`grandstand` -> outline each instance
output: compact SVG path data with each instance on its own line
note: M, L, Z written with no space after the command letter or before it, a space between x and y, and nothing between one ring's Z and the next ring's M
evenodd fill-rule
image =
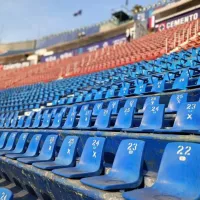
M92 199L105 200L200 200L200 179L199 175L200 163L200 139L199 135L200 103L200 19L195 19L172 27L137 36L129 41L125 41L125 31L135 25L144 28L142 24L138 21L129 20L108 30L101 31L102 26L96 26L88 32L86 37L69 40L65 38L63 43L59 41L66 33L58 34L53 41L53 36L40 40L37 45L45 49L29 49L30 52L23 48L17 51L17 47L25 44L18 43L15 50L2 54L2 62L6 62L10 59L16 66L2 64L0 75L0 199L9 200L15 199L46 200ZM162 12L172 13L168 11L184 4L180 1L173 4L156 9L155 22L158 22ZM69 55L69 50L77 48L93 48L100 42L99 48ZM23 58L26 53L26 58L37 57L38 61L35 65L31 63L20 65L14 62L28 62Z

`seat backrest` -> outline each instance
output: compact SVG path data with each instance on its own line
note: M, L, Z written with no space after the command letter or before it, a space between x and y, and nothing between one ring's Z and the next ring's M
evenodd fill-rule
M97 116L102 108L103 106L103 102L99 102L95 104L93 110L92 114L93 116Z
M118 96L122 97L120 96L124 96L128 95L129 90L130 86L130 83L127 83L125 84L121 87L119 92L118 95Z
M88 171L95 171L101 168L103 164L104 154L105 138L99 137L92 137L88 138L85 144L82 154L81 153L80 161L77 165L77 167L80 167Z
M77 105L72 106L69 110L68 115L69 115L73 112L77 112L77 107L78 109Z
M86 94L84 101L91 101L92 99L93 94L91 93L87 93L89 94Z
M49 159L50 159L54 156L55 152L56 143L58 139L58 135L48 135L45 140L39 155L40 158Z
M39 127L41 118L42 118L41 111L40 111L36 113L34 121L32 125L33 128Z
M163 124L164 113L165 105L163 104L158 104L160 105L148 106L147 106L145 110L141 121L140 128L143 129L158 129L162 128Z
M40 145L41 137L42 139L42 134L37 134L33 135L33 136L30 141L27 149L25 153L26 155L30 156L34 156L38 153Z
M157 82L153 84L151 91L152 92L162 92L165 88L165 80L161 80L157 81Z
M42 123L41 127L45 127L43 128L49 127L51 121L52 115L52 113L49 113L45 115Z
M156 96L152 97L147 97L144 104L142 111L145 111L146 107L150 105L150 106L154 106L158 105L160 100L160 96Z
M99 91L95 94L94 99L95 100L97 100L102 99L103 93L103 91Z
M130 98L132 99L127 99L125 103L124 108L128 108L135 107L136 109L137 102L137 98Z
M9 189L5 188L0 188L0 199L3 200L13 200L13 194Z
M69 113L64 124L62 128L70 128L74 127L76 119L76 117L77 113L75 112L71 112L73 113Z
M79 116L80 116L85 113L88 109L89 108L89 104L84 105L82 106L78 115Z
M115 123L114 128L128 128L132 127L133 121L133 117L135 109L135 107L127 107L125 108L121 108L119 112Z
M117 177L128 182L132 180L136 180L141 181L143 172L144 150L145 142L140 140L128 139L124 139L126 140L122 140L120 144L116 153L112 168L109 174L112 176Z
M170 112L171 110L171 112L174 111L178 111L179 108L181 104L187 102L187 99L188 93L185 93L181 94L173 94L170 99L168 106L166 109L166 111Z
M188 87L188 83L189 77L187 76L183 76L185 77L179 76L181 77L177 77L174 82L172 88L173 89L186 89L187 85Z
M59 109L55 108L51 110L51 114L53 118L54 118L58 110Z
M26 116L28 117L26 118L24 127L30 127L31 126L32 118L34 117L35 113L33 110L29 115L30 116Z
M18 122L17 127L20 128L23 126L24 122L25 116L19 116L18 119L19 119Z
M79 121L77 127L80 128L84 128L89 127L91 123L92 111L93 110L88 110L84 112L80 115Z
M108 110L109 108L112 112L110 113L115 114L117 114L119 109L119 100L113 100L111 101L110 101L108 105Z
M59 152L57 158L56 156L56 160L61 161L65 164L68 165L74 165L76 161L77 145L78 145L79 137L75 136L66 136L62 144Z
M157 180L154 186L152 187L159 187L159 184L161 184L165 187L167 188L171 186L170 188L180 188L186 195L196 197L193 199L199 199L200 197L200 179L198 175L199 174L200 164L199 159L200 161L200 145L198 144L186 142L173 142L168 144L167 145L163 155L158 174ZM188 198L191 199L193 198Z
M3 148L5 146L6 140L8 136L9 132L3 132L0 137L0 148Z
M145 92L146 90L146 84L141 84L137 85L134 91L134 94L140 94Z
M110 124L111 116L111 114L112 110L110 109L102 109L99 113L96 119L94 127L99 128L108 128Z
M17 132L13 132L9 135L5 148L4 146L4 150L12 150L14 146L15 140L17 136Z
M183 130L195 130L199 131L200 127L200 122L199 124L200 116L200 111L199 113L200 107L200 102L189 102L187 103L182 103L179 108L174 122L173 128L177 128Z
M20 151L19 152L23 150L27 141L29 134L30 133L22 133L19 137L19 138L17 142L16 146L14 150L16 151Z
M114 97L115 93L115 89L111 88L112 89L107 90L105 97L106 98L110 98Z

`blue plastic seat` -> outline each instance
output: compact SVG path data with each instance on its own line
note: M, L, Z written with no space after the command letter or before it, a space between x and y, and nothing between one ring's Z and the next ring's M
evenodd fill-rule
M90 93L86 94L86 95L84 99L85 102L90 101L92 100L93 94L94 93Z
M93 176L98 175L100 175L103 169L104 151L105 142L105 138L99 137L91 137L87 139L87 140L82 153L80 159L79 163L74 167L58 169L53 170L52 172L58 175L69 178L80 178Z
M112 88L108 90L107 91L105 97L106 99L111 98L113 98L115 95L115 90L116 89Z
M0 188L0 199L3 200L13 200L13 194L9 189L5 188Z
M129 90L130 86L130 83L124 83L120 89L119 93L118 94L119 97L122 97L128 95Z
M160 80L155 83L153 85L150 92L146 92L143 94L154 94L163 92L165 88L165 80Z
M19 116L18 119L17 128L22 128L24 124L25 116Z
M33 117L34 117L35 113L33 110L32 112L28 113L26 118L25 121L24 128L29 128L32 124L31 125L32 121Z
M196 88L200 87L200 77L199 77L195 84L191 85L188 85L187 88L190 89Z
M53 158L54 157L56 144L58 137L57 135L48 135L45 140L39 155L35 157L19 158L17 160L23 163L30 164L37 162L44 162L52 160Z
M29 134L30 133L22 133L19 137L19 138L15 147L12 151L12 149L8 150L0 150L0 156L2 156L8 153L23 153L24 149L25 151L26 144Z
M49 128L60 128L62 123L63 116L65 115L67 108L62 108L60 112L56 114L56 115L54 119L51 127Z
M131 99L127 99L124 105L124 108L128 108L135 107L136 109L137 103L137 98L129 98Z
M133 123L133 118L135 110L135 107L128 107L124 108L121 108L118 114L117 118L115 122L114 129L127 129L132 127Z
M9 134L9 132L3 132L0 137L0 149L1 149L5 146L7 139L7 138Z
M109 128L111 119L111 114L112 110L110 109L102 109L99 113L96 119L94 126L94 128L101 129Z
M99 91L95 94L94 99L95 100L99 100L103 98L103 91Z
M112 114L115 114L113 115L118 114L119 108L119 100L113 100L109 102L107 109L110 109Z
M179 108L174 122L173 127L164 129L157 130L157 131L162 132L186 132L199 133L200 127L200 122L199 124L200 116L200 111L199 113L200 107L200 102L189 102L187 103L182 103Z
M85 113L88 109L89 108L89 104L85 104L87 105L83 105L80 110L78 114L78 116L80 116Z
M62 129L70 129L74 127L75 127L76 117L77 113L76 112L72 112L70 113L69 113L63 126L62 125Z
M35 134L31 139L29 143L28 147L25 153L12 153L6 154L6 157L13 159L21 158L30 157L36 156L38 154L39 148L40 143L42 136L41 134Z
M42 117L42 113L41 115L42 111L40 111L36 113L32 126L32 128L38 128L40 126L40 122Z
M99 102L95 104L93 110L92 114L93 116L97 116L102 108L103 106L103 102Z
M67 136L64 140L62 144L59 152L57 158L56 156L55 161L43 162L33 163L33 167L34 166L41 169L50 170L67 167L71 167L75 165L76 161L77 146L78 144L79 138L76 136Z
M144 141L129 139L125 139L127 140L122 140L119 146L111 169L109 173L105 175L92 177L81 179L82 183L90 186L93 187L104 190L109 190L130 189L137 188L141 183L143 179L143 158L145 142Z
M9 127L11 128L15 128L17 124L18 116L18 112L15 112L14 116L11 120L10 122L10 126Z
M174 113L172 112L177 112L179 108L182 103L186 103L187 101L188 93L185 93L181 94L173 94L170 99L168 106L165 110L165 112Z
M163 127L164 112L165 106L164 104L158 104L160 105L151 106L147 106L145 110L139 127L127 129L125 129L126 131L137 132L150 132Z
M137 85L134 91L134 95L141 95L139 94L145 93L146 89L146 84L140 84L138 85Z
M174 142L167 145L163 155L159 170L157 179L155 183L152 187L132 191L123 193L123 197L128 200L142 200L146 199L151 200L156 200L160 199L165 200L196 200L200 199L200 180L198 174L199 174L200 164L199 159L200 161L200 145L198 144L182 142Z
M160 98L160 96L155 96L151 97L147 97L144 104L142 109L137 111L140 113L143 113L145 110L147 106L152 105L150 106L155 106L159 104Z
M8 118L6 118L4 126L6 128L10 127L10 125L14 116L15 116L15 113L13 112L11 113L10 114Z
M14 132L10 133L5 146L4 148L0 149L0 152L6 151L10 151L14 149L15 141L18 133L17 132Z
M82 128L86 128L90 127L91 124L92 110L88 110L83 113L81 115L79 119L79 121L77 127L77 128L81 129Z
M52 115L52 113L47 113L49 114L45 114L45 117L44 115L42 123L40 127L41 128L48 128L50 126Z

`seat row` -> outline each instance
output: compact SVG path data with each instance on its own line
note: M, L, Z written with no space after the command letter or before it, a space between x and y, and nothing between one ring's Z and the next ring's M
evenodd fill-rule
M80 158L78 162L76 160L76 155L79 138L76 136L66 136L62 144L58 155L54 158L56 143L58 139L58 135L48 135L45 140L38 156L39 145L41 138L41 134L35 134L31 139L26 151L24 147L29 135L28 133L23 133L20 135L15 147L13 142L13 147L9 151L7 148L11 141L14 141L18 133L10 133L10 134L4 148L1 148L0 155L6 155L7 158L14 159L25 164L31 164L35 167L45 170L52 170L53 173L62 177L73 179L80 179L81 183L96 188L103 190L124 190L137 189L141 184L143 180L143 168L144 160L145 142L140 140L130 139L126 139L122 140L116 153L112 167L108 173L104 173L103 166L106 139L102 137L92 137L88 138L85 144ZM156 182L152 187L126 192L122 194L125 199L136 199L134 200L151 199L164 198L168 197L176 199L189 199L197 200L200 196L200 179L198 175L200 164L199 160L200 156L198 152L200 151L200 145L198 144L183 142L171 142L166 147L162 159ZM2 133L0 140L0 144L4 140L7 133ZM18 151L20 147L22 151Z

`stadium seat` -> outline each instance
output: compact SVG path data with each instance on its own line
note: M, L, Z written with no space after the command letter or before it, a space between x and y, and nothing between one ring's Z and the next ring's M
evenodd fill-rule
M102 129L109 128L110 124L112 109L102 109L99 113L97 117L94 125L93 128Z
M133 123L134 114L135 110L135 107L123 107L125 108L121 108L118 114L115 124L113 128L116 129L127 129L131 127L132 127Z
M32 123L31 125L32 121L33 117L34 117L35 113L33 110L32 112L30 112L25 121L24 128L28 128L31 127Z
M50 126L52 115L52 113L47 113L49 114L45 114L45 115L42 122L41 126L38 128L48 128Z
M53 125L49 127L51 128L60 128L62 123L63 116L65 115L67 108L62 108L60 112L56 114L52 124Z
M20 162L27 164L31 164L37 162L44 162L52 160L53 156L54 158L56 144L58 137L57 135L48 135L46 138L39 155L35 157L31 157L21 158L16 159Z
M164 104L157 104L159 105L151 106L147 106L144 112L141 122L140 126L138 127L126 129L123 130L134 132L138 132L136 131L143 132L151 132L155 130L163 127L164 112L165 106Z
M75 112L70 112L68 115L64 124L62 127L62 129L73 129L71 128L75 127L76 117L77 113Z
M29 135L29 133L22 133L19 137L19 138L15 147L13 150L9 150L3 149L5 150L0 150L0 156L2 156L8 153L23 153L25 149L27 140Z
M57 157L56 156L55 161L43 162L33 163L33 167L34 166L41 169L50 170L67 167L72 167L74 166L76 161L76 157L77 147L79 139L77 136L66 136L66 137L63 142L61 146L60 150Z
M4 148L5 144L6 144L7 138L9 134L9 132L3 132L2 134L1 132L0 141L0 149Z
M41 117L42 119L42 113L41 115L42 111L40 111L36 113L33 123L31 128L38 128L40 125Z
M189 102L187 103L182 103L179 108L174 122L173 127L170 128L168 127L164 129L159 129L155 131L162 132L186 132L199 133L200 127L199 121L200 117L200 111L199 113L200 106L200 102Z
M56 169L52 171L53 173L63 177L70 178L80 178L93 176L98 175L100 175L103 169L103 165L105 138L99 137L92 137L88 138L84 147L79 163L74 167L64 168L60 169Z
M143 158L144 148L145 142L137 140L129 139L125 140L122 140L122 141L119 146L111 169L108 174L100 176L97 176L86 178L81 179L81 182L89 186L104 190L115 190L130 189L137 188L141 183L143 179L142 171L143 167Z
M93 116L97 116L102 108L103 108L103 102L99 102L95 104L93 110L92 114Z
M40 143L42 136L41 134L35 134L31 139L28 146L27 151L26 149L25 153L11 153L4 155L7 157L13 159L21 158L30 157L36 156L38 154L39 148Z
M3 200L13 200L13 194L9 189L5 188L0 188L0 199Z
M185 93L181 94L173 94L170 99L168 106L165 110L165 112L170 113L177 112L181 104L187 102L187 99L188 93Z
M199 155L200 148L199 144L183 142L177 142L169 143L166 148L163 155L157 179L155 183L152 187L132 191L123 193L123 197L128 200L142 200L146 199L151 200L164 199L162 200L175 199L196 200L200 198L200 180L197 174L199 173L200 165L200 153Z
M25 116L19 116L18 119L17 128L22 128L24 124Z
M119 109L119 105L120 101L118 100L113 100L109 102L107 109L109 109L113 112L111 112L113 116L114 115L118 114Z
M124 108L128 108L135 107L136 109L137 103L137 99L135 98L129 98L131 99L127 99L125 103Z
M6 142L6 144L4 148L0 149L0 154L1 152L10 151L14 149L14 147L16 138L18 134L17 132L14 132L10 133Z
M90 127L91 124L92 110L85 110L87 111L83 112L82 113L80 116L79 121L77 127L77 128L82 129L84 129Z

